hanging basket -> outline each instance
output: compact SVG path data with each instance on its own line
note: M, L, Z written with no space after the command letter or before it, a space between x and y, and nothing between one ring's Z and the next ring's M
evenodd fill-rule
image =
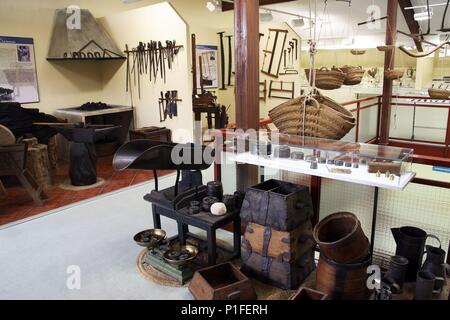
M358 49L353 49L350 51L352 55L364 55L367 51L368 50Z
M383 52L385 52L389 50L392 50L396 48L394 45L383 45L381 46L377 46L377 50Z
M385 70L385 78L389 80L399 80L402 78L403 78L405 72L403 71L405 70L394 70L388 69L390 70Z
M332 90L341 88L343 84L346 77L345 73L341 70L335 67L330 70L325 67L316 70L316 82L315 84L317 88L324 90ZM308 81L310 83L310 68L305 70Z
M448 99L450 96L450 91L448 90L431 88L428 91L430 97L434 99Z
M340 68L344 73L345 73L346 77L344 81L344 85L348 85L350 86L357 85L361 83L365 73L365 71L361 66L357 67L349 66L345 66Z
M327 139L339 140L348 134L348 132L354 128L355 124L355 119L349 111L334 101L321 95L316 95L310 98L304 96L290 100L284 103L270 111L269 115L275 125L282 134L288 134ZM304 117L305 99L306 101L306 113ZM305 118L304 133L303 130L303 117Z

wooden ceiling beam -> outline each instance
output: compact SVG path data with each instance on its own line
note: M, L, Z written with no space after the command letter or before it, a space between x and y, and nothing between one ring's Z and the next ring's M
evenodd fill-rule
M260 6L267 5L282 3L296 1L294 0L259 0L259 2ZM223 1L222 4L222 11L227 11L234 10L234 3L231 3Z
M420 34L420 28L419 24L414 18L414 10L405 10L406 7L411 7L413 6L410 0L398 0L399 5L401 9L406 22L408 26L409 30L411 34L416 35ZM421 40L417 37L418 38L413 38L418 51L423 52L423 48Z

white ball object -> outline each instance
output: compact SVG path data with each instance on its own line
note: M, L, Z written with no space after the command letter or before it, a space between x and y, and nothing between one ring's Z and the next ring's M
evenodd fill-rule
M211 206L211 214L215 215L216 216L222 216L227 214L227 209L225 204L223 203L216 203Z

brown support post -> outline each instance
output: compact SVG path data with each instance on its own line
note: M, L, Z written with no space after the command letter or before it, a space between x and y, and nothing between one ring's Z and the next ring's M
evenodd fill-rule
M389 139L391 115L391 103L392 95L393 81L389 80L384 77L383 90L383 96L380 129L380 144L387 145L389 144ZM397 36L397 18L398 0L388 0L387 15L388 15L386 31L386 46L394 45L395 47ZM395 48L389 48L385 54L385 63L384 70L394 69L395 63Z
M378 104L377 119L376 136L376 143L379 144L380 142L380 131L381 121L382 103L382 99L381 95L378 99Z
M237 0L234 2L235 16L235 46L236 80L235 90L236 92L236 118L237 128L245 130L252 129L259 130L259 124L260 115L259 104L259 0ZM237 186L238 190L245 191L249 186L258 182L258 168L254 166L244 165L237 165Z

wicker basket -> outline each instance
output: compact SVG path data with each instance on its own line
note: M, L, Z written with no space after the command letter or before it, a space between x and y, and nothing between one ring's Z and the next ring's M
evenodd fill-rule
M395 46L393 45L384 45L380 46L377 46L378 51L385 52L392 49L395 49Z
M442 89L440 89L430 88L428 91L430 97L434 99L448 99L450 96L450 91Z
M346 77L345 73L339 69L334 67L330 70L325 67L316 70L316 87L323 90L332 90L341 88L343 84ZM310 81L310 68L305 70L308 81Z
M364 55L367 51L368 50L358 49L353 49L350 51L352 55Z
M390 69L385 71L385 78L389 80L400 80L404 75L404 70L392 70Z
M365 71L362 67L344 66L345 67L341 67L341 69L346 75L346 77L344 81L344 85L348 85L350 86L357 85L361 83L365 73Z
M340 140L355 126L355 119L351 113L331 99L317 95L306 102L305 129L303 133L303 122L305 101L307 97L301 97L294 99L288 101L270 111L269 115L276 127L279 129L280 133L327 139Z

